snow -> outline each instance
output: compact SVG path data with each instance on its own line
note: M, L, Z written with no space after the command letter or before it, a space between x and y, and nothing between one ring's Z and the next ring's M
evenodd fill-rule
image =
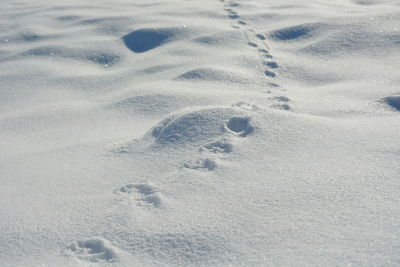
M236 0L181 1L177 0L105 0L101 1L79 0L3 0L0 5L0 229L0 266L378 266L399 266L400 179L400 96L398 63L400 59L400 3L395 0L309 0Z

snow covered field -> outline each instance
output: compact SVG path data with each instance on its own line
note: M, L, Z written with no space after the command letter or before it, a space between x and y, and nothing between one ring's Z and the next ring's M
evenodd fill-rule
M0 266L400 266L400 2L396 0L209 0L205 1L185 0L2 0L0 7Z

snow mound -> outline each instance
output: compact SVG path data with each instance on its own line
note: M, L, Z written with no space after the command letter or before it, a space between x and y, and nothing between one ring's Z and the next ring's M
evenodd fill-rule
M174 144L196 143L200 141L204 142L221 136L228 132L244 136L252 132L253 128L250 123L250 119L247 117L245 112L230 108L211 108L209 109L198 110L179 115L175 115L168 117L151 130L151 135L155 138L157 143L161 144L176 143Z
M203 46L216 47L220 47L233 46L239 42L241 41L242 36L240 33L231 31L226 31L228 32L220 32L212 34L204 35L193 39L194 42Z
M383 31L379 28L375 28L365 24L352 23L343 25L339 24L334 26L320 34L316 40L312 43L299 50L299 52L310 55L321 56L342 56L367 54L373 56L380 56L391 51L398 51L400 48L400 36L396 30L392 31Z
M159 115L168 114L176 110L182 109L186 106L191 104L191 100L186 97L182 96L177 96L161 94L148 94L144 95L141 95L129 97L115 102L109 106L112 108L132 114Z
M197 68L192 70L191 70L180 75L175 79L178 80L195 80L212 81L223 82L238 83L242 83L246 81L247 79L235 73L222 70L213 68Z
M40 46L35 48L29 49L14 56L9 58L9 60L18 59L25 59L28 57L41 57L50 59L59 58L63 58L72 60L85 61L89 63L94 63L94 64L110 66L114 65L121 61L121 56L114 52L110 51L103 51L95 49L80 49L70 48L63 46Z

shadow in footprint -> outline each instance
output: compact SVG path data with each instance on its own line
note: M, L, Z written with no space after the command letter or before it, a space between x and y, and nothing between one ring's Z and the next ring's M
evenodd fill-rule
M271 68L278 68L278 64L276 62L272 61L268 62L263 63L268 67Z
M274 77L277 75L275 73L267 70L263 72L265 73L264 74L269 77Z
M250 118L244 117L232 117L226 124L226 128L232 132L239 135L239 136L243 137L253 132L254 131L254 127L250 124Z
M252 42L248 42L248 45L252 47L258 47L258 45L257 44Z
M267 38L265 36L261 34L257 34L256 37L261 40L265 40Z

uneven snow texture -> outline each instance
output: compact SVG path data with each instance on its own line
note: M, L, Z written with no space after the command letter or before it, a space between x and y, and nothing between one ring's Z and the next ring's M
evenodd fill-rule
M396 0L208 0L204 1L186 0L105 0L101 1L77 0L2 0L0 6L0 266L396 266L400 266L400 137L400 3Z

